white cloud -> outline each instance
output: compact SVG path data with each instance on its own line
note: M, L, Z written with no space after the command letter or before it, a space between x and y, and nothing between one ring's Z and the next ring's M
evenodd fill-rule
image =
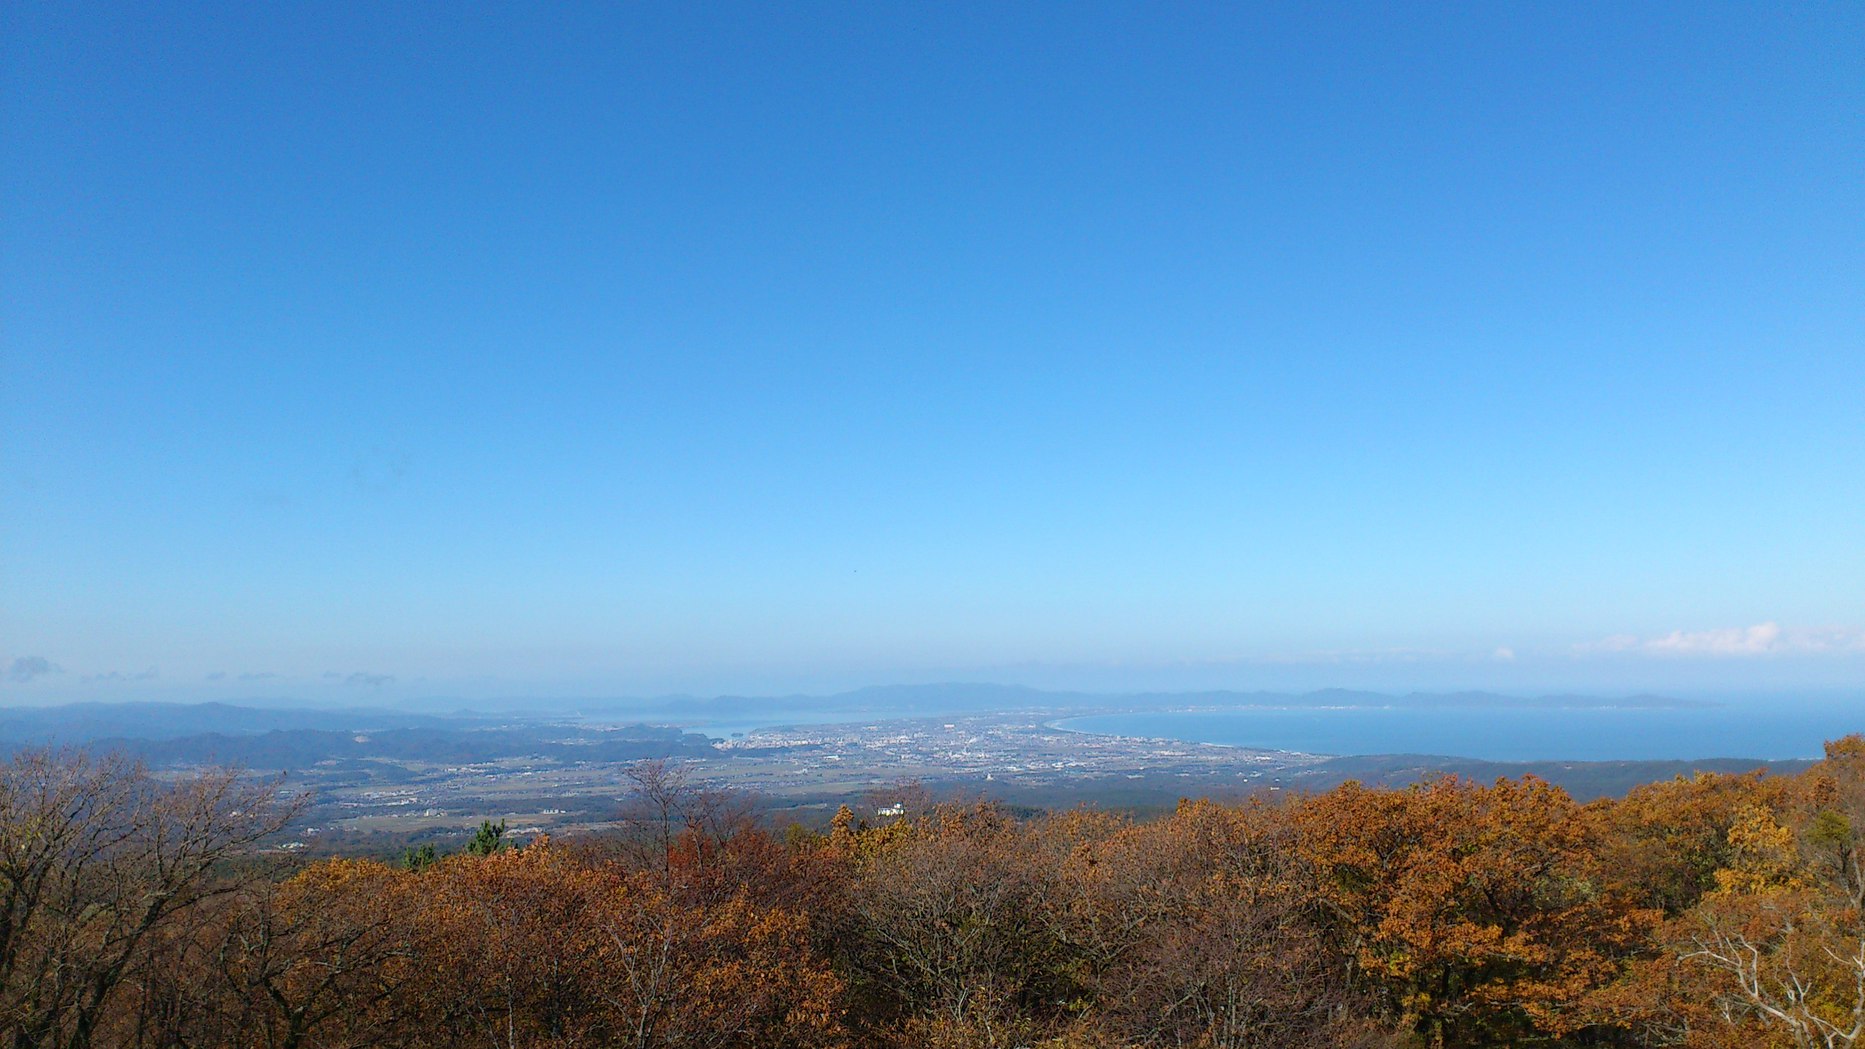
M1516 654L1512 648L1507 646L1500 646L1492 653L1492 658L1496 660L1505 662L1512 661L1516 658Z
M1732 627L1694 631L1676 630L1667 634L1644 637L1628 634L1615 635L1591 644L1579 646L1581 652L1629 653L1662 656L1747 657L1865 652L1865 631L1844 628L1788 629L1770 621L1746 627Z
M1766 654L1775 651L1784 645L1783 632L1777 623L1767 622L1744 628L1728 628L1694 632L1678 631L1646 641L1645 647L1653 652L1679 654L1746 655Z

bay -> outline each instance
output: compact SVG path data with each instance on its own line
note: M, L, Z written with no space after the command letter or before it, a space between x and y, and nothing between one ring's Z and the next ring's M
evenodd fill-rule
M1865 710L1854 703L1753 699L1740 703L1693 708L1391 706L1387 707L1260 707L1099 714L1057 720L1055 726L1073 731L1333 755L1416 754L1507 761L1691 760L1720 757L1775 760L1820 757L1824 741L1865 730Z

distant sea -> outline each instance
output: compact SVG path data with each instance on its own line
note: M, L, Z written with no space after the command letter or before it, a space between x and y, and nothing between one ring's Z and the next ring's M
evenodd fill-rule
M1060 719L1054 725L1074 731L1334 755L1416 754L1500 761L1575 760L1690 760L1720 757L1776 760L1820 757L1823 741L1865 730L1865 705L1854 702L1749 699L1711 707L1482 708L1439 706L1349 707L1245 707L1189 711L1104 714Z

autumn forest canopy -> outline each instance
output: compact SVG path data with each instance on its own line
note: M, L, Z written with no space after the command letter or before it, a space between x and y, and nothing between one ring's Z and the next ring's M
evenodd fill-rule
M1082 809L1021 819L992 803L940 804L908 794L900 815L866 821L844 808L825 829L764 826L743 799L690 780L684 766L657 759L631 767L628 816L616 833L513 844L491 823L460 853L304 860L263 848L304 805L273 783L218 770L162 780L118 756L24 749L0 770L0 1026L10 1047L207 1047L896 1046L1109 1049L1119 1046L1853 1046L1865 1029L1865 736L1829 742L1823 762L1793 776L1698 774L1584 805L1533 777L1485 784L1449 777L1394 791L1348 784L1324 793L1223 803L1190 800L1153 821Z

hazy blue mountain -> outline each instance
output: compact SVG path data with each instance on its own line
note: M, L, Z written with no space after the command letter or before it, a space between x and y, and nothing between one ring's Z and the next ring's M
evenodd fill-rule
M105 738L167 739L209 733L234 735L286 730L355 731L457 724L459 719L366 708L255 707L213 702L195 704L165 703L83 703L58 706L0 708L0 741L15 743L51 743L74 744Z
M457 727L396 728L377 731L289 729L244 735L210 733L168 738L100 738L90 742L97 749L122 750L153 765L226 764L258 769L306 769L330 761L372 760L466 765L515 757L625 764L646 758L711 753L710 741L704 736L648 726L570 734L557 726L475 728L464 725Z

